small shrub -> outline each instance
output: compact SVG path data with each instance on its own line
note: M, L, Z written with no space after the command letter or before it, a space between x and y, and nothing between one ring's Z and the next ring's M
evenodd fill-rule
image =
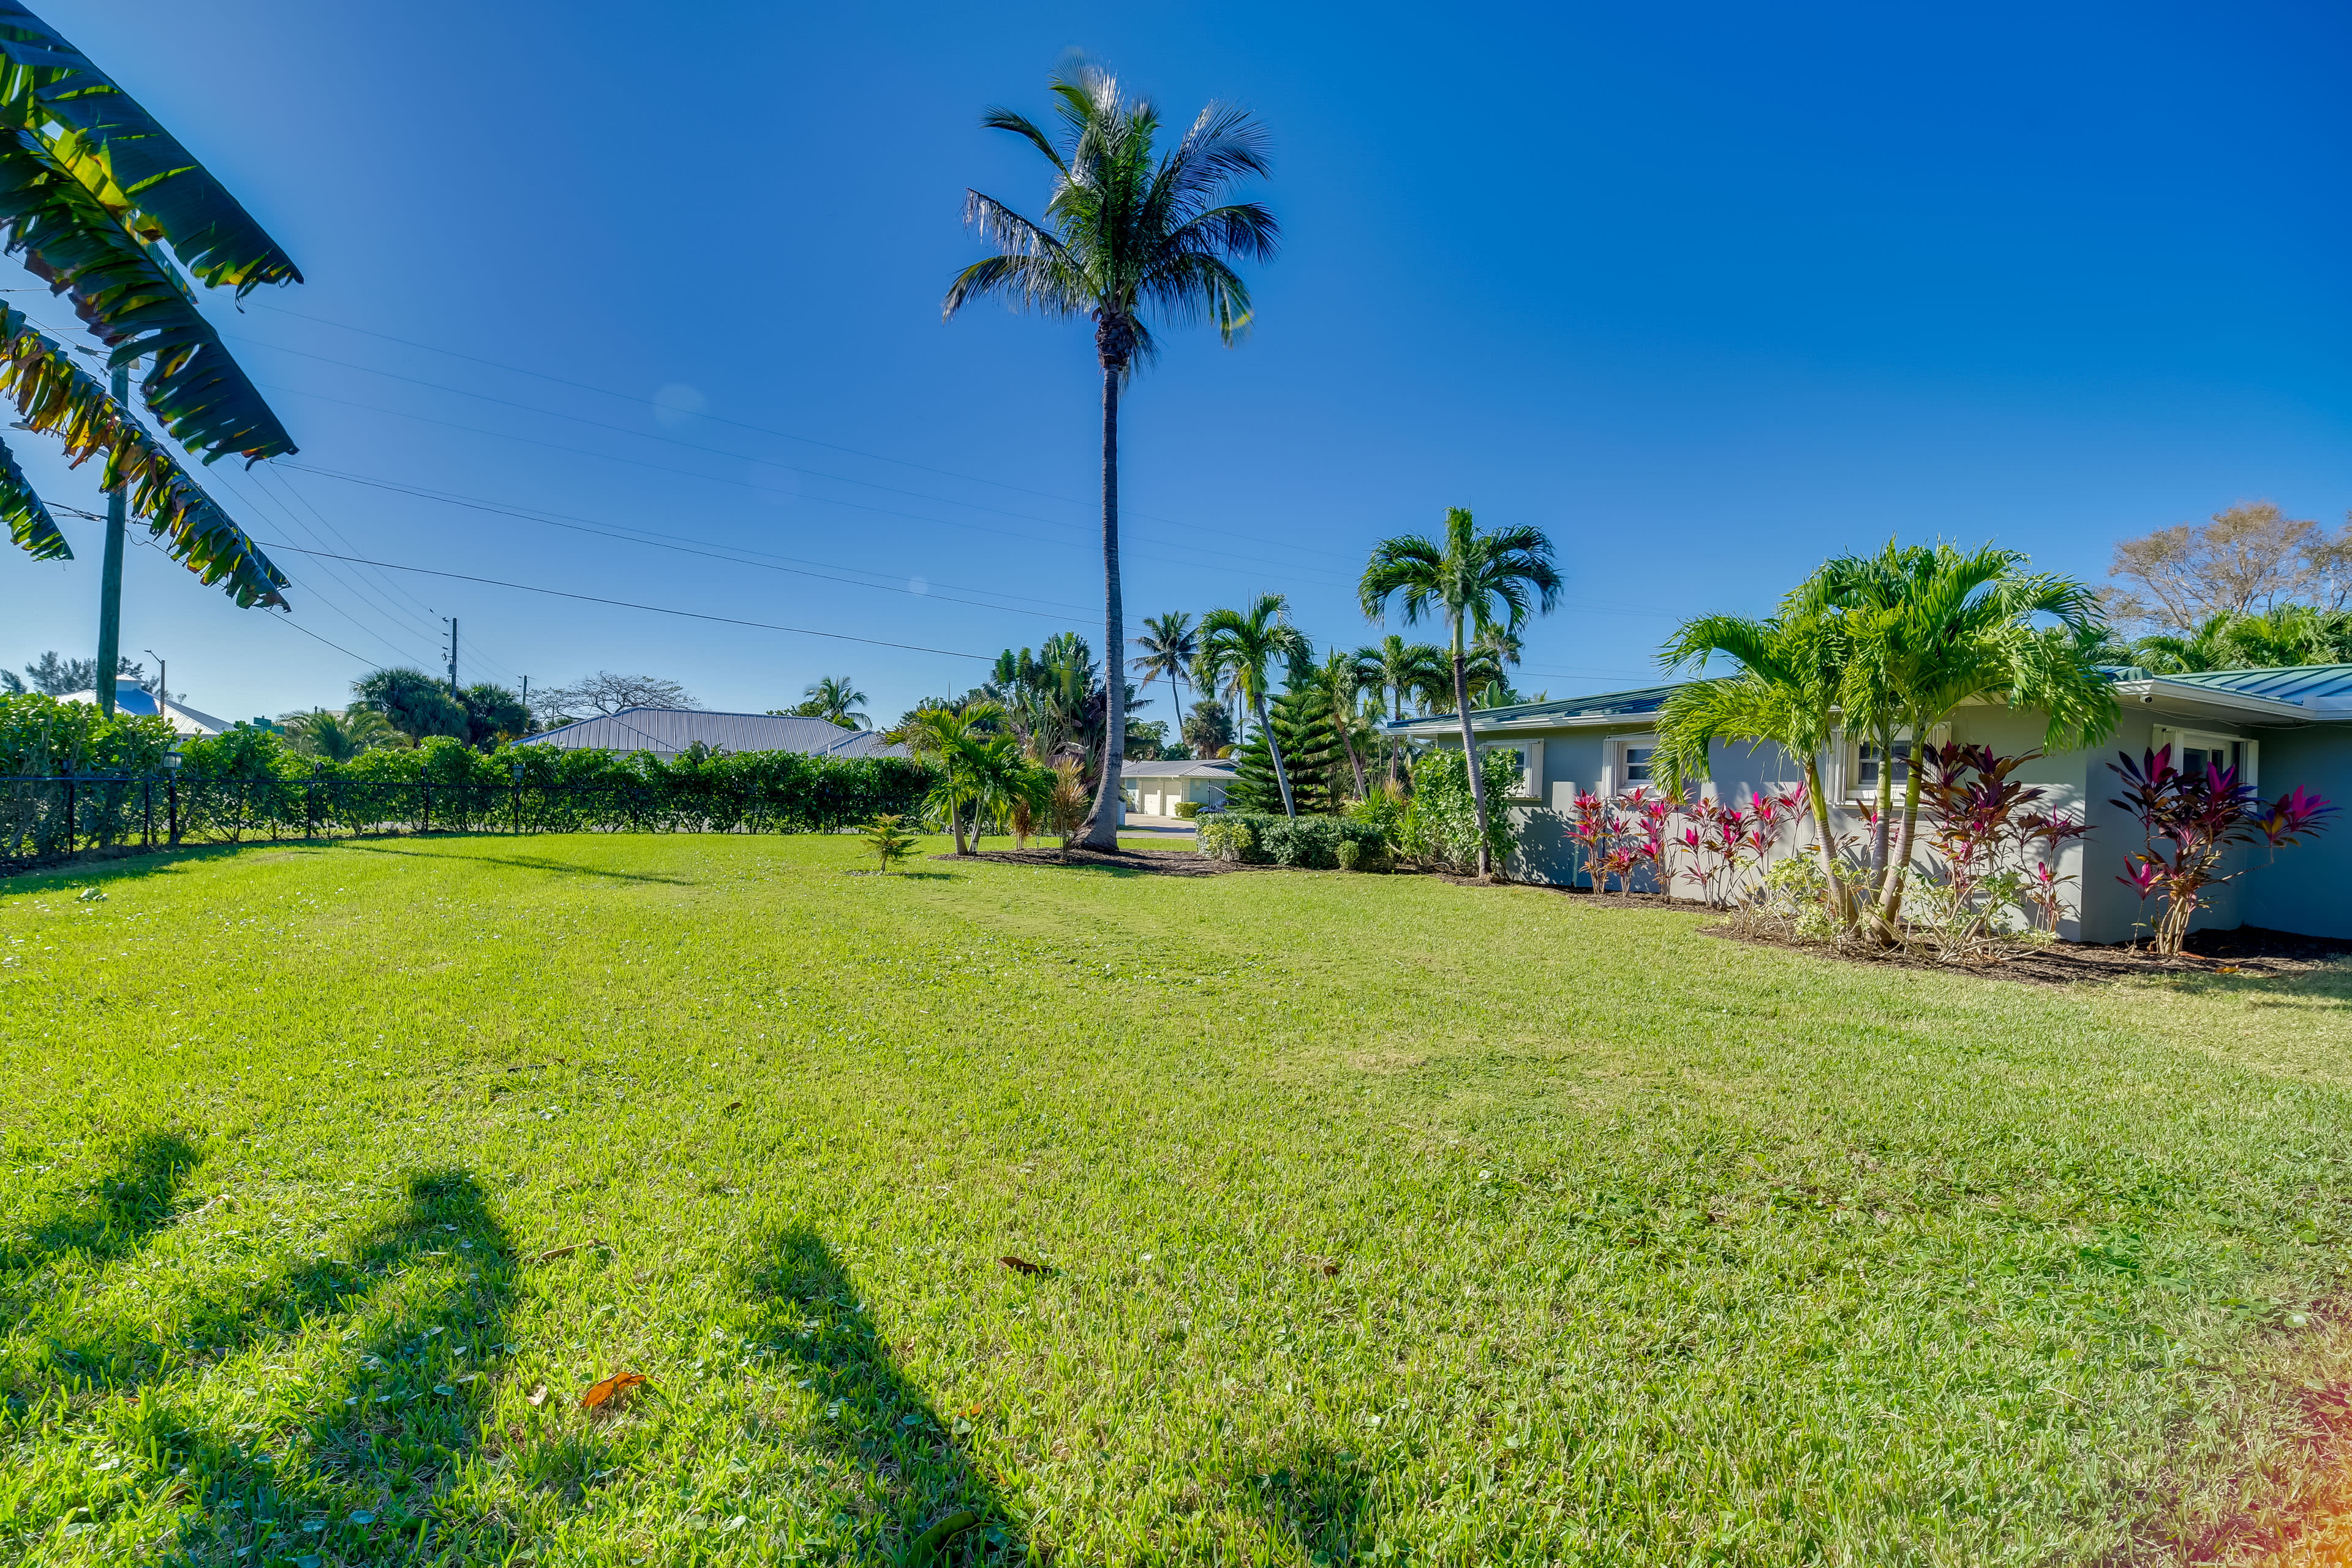
M1192 820L1198 817L1202 808L1202 803L1189 800L1178 803L1175 808L1175 816L1181 820Z
M1354 872L1360 869L1363 858L1363 846L1356 840L1343 840L1339 846L1336 852L1339 869L1347 872Z
M877 854L882 872L887 873L916 852L918 839L905 829L903 817L898 814L881 814L875 818L863 835L864 842Z
M1345 816L1305 816L1294 818L1277 815L1224 812L1202 816L1200 833L1202 851L1228 859L1295 868L1340 869L1339 848L1344 842L1360 845L1360 854L1384 856L1386 847L1378 828ZM1213 834L1218 848L1211 848Z
M1223 860L1238 863L1258 861L1256 837L1247 824L1220 815L1202 819L1196 836L1196 846L1200 853Z

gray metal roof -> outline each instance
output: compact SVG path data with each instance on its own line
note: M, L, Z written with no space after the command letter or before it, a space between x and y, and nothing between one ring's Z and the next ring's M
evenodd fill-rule
M1212 776L1230 779L1236 774L1235 763L1223 760L1179 759L1150 761L1126 761L1121 763L1121 777L1161 777Z
M1646 717L1657 712L1678 684L1488 709L1473 709L1473 723L1477 727L1538 723L1545 720L1594 721ZM1390 723L1387 728L1395 732L1442 725L1459 728L1456 714L1449 712Z
M632 707L523 738L517 745L547 745L563 749L604 749L618 752L647 752L665 756L679 754L698 742L720 752L786 752L838 757L907 756L907 748L887 742L874 731L847 730L822 719L645 707Z

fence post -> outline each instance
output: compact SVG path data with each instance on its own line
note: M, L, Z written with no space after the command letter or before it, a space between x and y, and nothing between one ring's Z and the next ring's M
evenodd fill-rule
M142 848L152 848L153 845L152 798L152 776L142 780Z
M429 783L424 783L420 784L422 799L422 815L419 831L420 835L430 831L431 786Z
M65 856L69 858L74 854L77 828L77 810L76 784L72 776L68 775L65 781L66 828Z

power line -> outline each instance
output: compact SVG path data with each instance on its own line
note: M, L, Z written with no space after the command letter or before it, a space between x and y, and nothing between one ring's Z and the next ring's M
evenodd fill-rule
M325 556L394 571L406 572L671 616L888 647L992 662L994 656L950 650L755 621L581 594L457 573L350 557L284 544L270 543L264 548L287 550L299 554Z
M433 493L410 487L302 465L288 464L290 468L432 500L583 533L767 570L1003 612L1033 615L1058 621L1067 620L1066 615L994 604L888 584L870 583L826 573L751 560L718 552L736 547L721 545L710 550L688 548L688 544L643 537L573 521L558 521L559 514L539 515L476 500ZM1079 606L1065 606L1076 614L1092 613Z
M656 408L663 406L657 400L619 392L571 379L430 344L297 310L268 301L255 300L256 305L274 312L447 356L612 398ZM1091 508L1096 502L1039 490L852 447L771 427L704 413L693 416L752 432L794 441L848 455L983 485L1071 505ZM1263 542L1261 535L1211 528L1160 515L1129 510L1125 515L1149 521L1161 521L1227 537ZM281 349L285 353L295 353L396 379L413 381L417 384L434 386L437 384L418 380L298 350ZM1310 553L1326 554L1343 559L1348 558L1347 552L1275 541L1278 546ZM565 418L577 417L540 407L536 411ZM437 387L469 396L484 396L457 388ZM239 341L257 342L258 346L278 347L241 337ZM530 408L534 405L511 403L512 406ZM843 480L849 483L867 483L860 480ZM672 439L667 437L649 437L654 439ZM490 397L489 401L505 401Z

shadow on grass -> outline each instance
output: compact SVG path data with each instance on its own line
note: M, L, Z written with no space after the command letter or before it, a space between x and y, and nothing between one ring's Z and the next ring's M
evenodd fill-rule
M1027 1560L1028 1548L993 1486L982 1475L958 1439L970 1423L951 1413L945 1420L898 1370L859 1300L849 1273L815 1232L798 1227L781 1234L746 1280L759 1310L758 1336L796 1364L822 1405L813 1441L870 1475L883 1503L878 1520L850 1522L856 1538L849 1560L919 1568L930 1563L999 1563Z
M397 1205L337 1255L318 1253L236 1292L198 1291L194 1300L163 1305L144 1290L128 1306L89 1290L99 1307L29 1324L5 1372L11 1404L74 1413L50 1437L78 1453L92 1439L134 1458L110 1475L87 1474L20 1501L18 1516L0 1530L0 1549L54 1531L108 1531L110 1519L168 1486L177 1505L177 1560L259 1563L305 1559L364 1563L422 1554L505 1562L521 1544L503 1520L476 1513L446 1495L457 1470L480 1445L513 1296L516 1262L476 1182L461 1170L411 1176ZM329 1363L291 1382L261 1376L253 1360L321 1353ZM599 1453L548 1454L550 1463L595 1468ZM206 1375L206 1368L239 1356L247 1364Z
M463 858L466 864L486 864L604 879L688 887L701 885L694 879L652 873L623 871L541 858L512 854L505 855L471 855ZM388 844L350 841L341 847L358 853L447 860L449 857L423 857L415 850L395 847ZM451 838L468 837L452 834Z
M52 1195L23 1221L24 1241L12 1242L0 1231L0 1319L21 1320L34 1313L47 1290L52 1266L69 1266L79 1258L100 1265L120 1259L139 1247L171 1217L175 1197L202 1156L183 1136L170 1131L151 1131L135 1136L114 1151L109 1172L93 1182Z
M1234 1490L1260 1514L1273 1533L1295 1542L1304 1561L1337 1564L1354 1561L1372 1546L1371 1490L1375 1473L1365 1456L1323 1445L1309 1445L1276 1455L1264 1456L1232 1478Z

